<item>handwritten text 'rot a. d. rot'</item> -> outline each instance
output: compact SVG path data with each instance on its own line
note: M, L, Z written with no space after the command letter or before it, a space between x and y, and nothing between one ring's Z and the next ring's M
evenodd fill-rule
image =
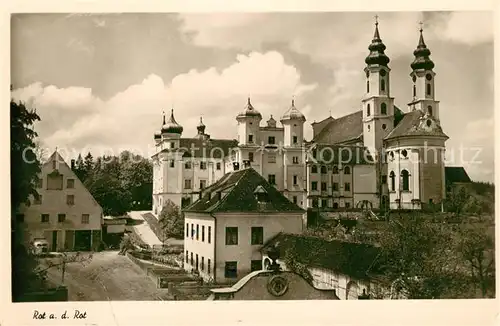
M43 312L37 311L39 310L34 310L33 317L33 319L43 320L48 319L86 319L87 315L86 311L80 312L82 311L76 310L75 310L73 314L68 314L68 312L66 311L60 315L58 314Z

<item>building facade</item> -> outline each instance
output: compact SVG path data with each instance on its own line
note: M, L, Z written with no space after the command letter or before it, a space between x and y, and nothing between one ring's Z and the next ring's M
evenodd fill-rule
M38 199L30 195L29 204L23 205L17 218L23 229L23 239L26 245L35 238L45 238L49 244L49 251L86 251L97 250L102 238L102 224L103 216L101 207L66 163L60 154L56 150L41 168L36 191L39 195Z
M185 255L184 268L188 271L196 270L206 280L213 280L218 283L234 283L239 279L252 271L262 269L262 257L260 249L265 242L283 230L292 233L301 233L304 227L304 210L291 202L279 191L250 166L228 173L211 186L206 188L200 195L200 199L184 209L185 219L185 236L184 245Z
M265 126L261 125L262 115L248 100L244 110L235 117L238 123L236 140L216 140L205 134L205 127L201 121L198 127L198 135L193 138L181 138L183 128L175 120L172 112L169 122L164 119L161 131L155 134L157 153L153 156L154 166L153 211L158 213L166 199L170 199L180 206L185 206L195 199L199 191L215 182L228 172L233 171L233 166L242 166L248 163L291 201L310 211L345 210L362 207L392 209L420 209L426 204L441 203L445 197L445 168L444 164L445 142L448 138L441 129L439 115L439 102L435 98L434 66L421 31L411 68L413 95L406 112L397 107L391 93L390 62L376 22L374 35L365 62L366 89L360 91L362 98L359 110L342 117L329 117L319 122L312 122L313 138L308 143L304 139L304 125L306 118L295 106L294 101L280 119L281 126L271 115ZM202 150L189 153L185 150L195 143Z

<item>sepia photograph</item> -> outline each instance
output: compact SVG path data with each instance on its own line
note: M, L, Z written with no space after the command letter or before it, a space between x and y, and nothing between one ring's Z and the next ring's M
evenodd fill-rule
M15 303L119 301L316 300L392 300L495 299L494 18L493 11L429 11L303 12L154 13L12 13L10 17L10 118L11 299ZM44 311L36 310L32 319L46 319ZM77 311L70 318L84 318L83 310Z

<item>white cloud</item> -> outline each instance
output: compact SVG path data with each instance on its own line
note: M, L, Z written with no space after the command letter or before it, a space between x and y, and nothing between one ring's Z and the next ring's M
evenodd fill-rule
M263 122L272 114L277 118L286 111L293 95L297 96L297 102L299 109L302 96L317 86L302 83L299 71L294 67L285 63L281 54L277 52L258 53L254 52L248 55L238 55L235 62L221 71L212 68L202 71L193 70L175 77L167 85L158 75L150 75L139 84L131 86L106 101L96 98L89 89L80 87L60 88L53 86L42 87L39 83L13 91L14 99L30 99L43 120L37 126L40 137L49 148L64 147L71 152L86 148L101 149L107 146L116 151L120 148L136 148L144 150L153 143L153 133L161 128L161 110L169 111L170 107L174 106L176 120L184 126L184 137L194 137L199 116L203 115L207 130L214 138L236 138L235 115L246 105L246 96L251 95L253 104L263 115ZM310 112L310 107L306 107L304 113Z
M436 32L440 38L455 42L468 44L470 45L493 41L494 32L493 27L493 12L470 11L468 12L453 12L449 14L443 28L436 29Z

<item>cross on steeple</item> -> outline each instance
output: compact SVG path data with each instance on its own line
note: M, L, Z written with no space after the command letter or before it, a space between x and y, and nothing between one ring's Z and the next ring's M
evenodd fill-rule
M419 22L420 28L420 32L424 31L423 30L423 22L421 21Z
M375 20L375 24L378 25L378 20L379 16L377 15L374 16Z

